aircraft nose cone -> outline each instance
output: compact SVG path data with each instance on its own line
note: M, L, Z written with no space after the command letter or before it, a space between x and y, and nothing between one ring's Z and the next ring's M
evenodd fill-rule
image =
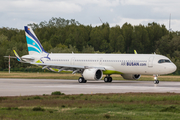
M177 69L176 65L174 63L174 67L172 68L173 70L174 73Z
M173 64L170 68L172 72L175 72L177 68L175 64L173 62Z

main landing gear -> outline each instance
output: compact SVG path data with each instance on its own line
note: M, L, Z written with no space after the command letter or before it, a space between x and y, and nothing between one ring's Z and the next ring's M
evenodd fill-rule
M104 79L104 82L109 83L107 82L112 82L112 76L111 78L109 74L108 77L107 75ZM79 77L78 82L81 83L86 83L88 81L83 78L85 77Z
M78 82L81 83L86 83L88 81L83 78L84 77L79 77Z
M157 79L158 75L153 75L154 77L154 84L159 84L159 80Z
M109 74L108 77L107 75L104 79L104 82L112 82L112 76L111 78Z

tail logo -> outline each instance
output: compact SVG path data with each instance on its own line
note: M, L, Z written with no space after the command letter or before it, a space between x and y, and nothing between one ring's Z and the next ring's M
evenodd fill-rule
M36 36L31 28L32 27L26 26L25 27L25 31L27 43L29 54L35 54L46 53L46 52L43 48L41 44Z
M26 38L28 46L28 51L33 51L38 53L42 53L42 51L39 45L32 39L26 36Z

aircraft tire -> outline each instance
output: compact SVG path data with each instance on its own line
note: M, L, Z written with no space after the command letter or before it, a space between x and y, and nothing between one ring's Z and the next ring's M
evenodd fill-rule
M104 80L104 82L112 82L112 77L105 77Z
M83 77L79 77L78 82L80 83L84 83L84 78Z
M154 84L159 84L159 80L154 80Z
M86 83L88 81L84 79L83 83Z
M158 83L156 84L159 84L159 80L155 81Z
M108 82L109 81L108 77L105 77L104 80L104 82Z
M109 77L108 82L112 82L112 77Z

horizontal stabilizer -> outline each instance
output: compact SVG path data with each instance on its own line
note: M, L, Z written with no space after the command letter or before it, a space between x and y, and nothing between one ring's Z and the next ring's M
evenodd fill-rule
M34 58L28 55L26 55L21 57L23 58L21 59L26 60L34 60Z
M8 57L13 58L17 58L14 56L5 56L3 57L10 58Z

